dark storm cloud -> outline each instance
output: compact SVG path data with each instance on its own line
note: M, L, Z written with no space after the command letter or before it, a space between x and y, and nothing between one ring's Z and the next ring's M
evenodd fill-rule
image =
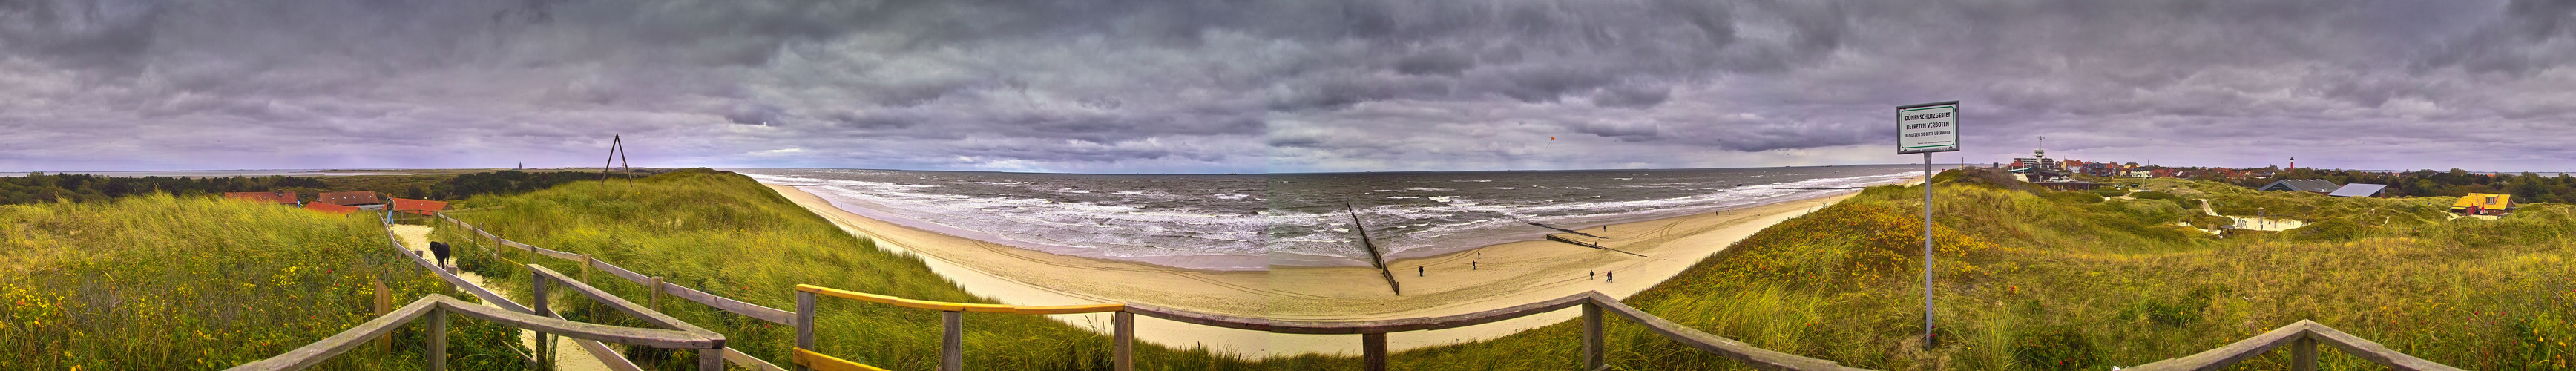
M1880 1L1512 0L954 1L252 0L246 1L34 0L0 2L0 130L0 169L588 165L604 152L608 133L623 133L637 160L657 166L799 166L1087 172L1216 172L1733 166L1914 161L1887 153L1892 106L1933 101L1964 100L1969 161L1988 162L2024 152L2043 134L2054 152L2081 158L2147 158L2174 164L2258 166L2295 153L2345 167L2533 167L2565 161L2553 149L2576 120L2576 3L2561 1Z

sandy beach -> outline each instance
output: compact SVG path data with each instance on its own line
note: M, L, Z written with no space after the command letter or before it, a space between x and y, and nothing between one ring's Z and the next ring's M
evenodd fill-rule
M1213 271L1037 252L903 226L850 213L821 198L791 186L770 185L777 192L855 234L874 239L882 249L923 257L935 272L961 284L968 292L1014 305L1054 305L1135 302L1223 314L1307 321L1379 320L1471 313L1592 291L1623 298L1647 289L1758 230L1848 197L1850 193L1669 218L1582 228L1582 232L1603 238L1558 234L1636 255L1544 240L1505 243L1439 255L1388 262L1404 292L1397 296L1376 268L1277 266L1268 271ZM1308 352L1358 354L1359 336L1295 335L1213 328L1140 317L1139 339L1169 346L1203 345L1217 351L1254 356L1290 355ZM1573 318L1579 314L1572 309L1457 329L1389 333L1390 348L1409 349L1492 338ZM1105 332L1107 315L1066 315L1057 319ZM1617 273L1617 282L1588 275L1593 272Z

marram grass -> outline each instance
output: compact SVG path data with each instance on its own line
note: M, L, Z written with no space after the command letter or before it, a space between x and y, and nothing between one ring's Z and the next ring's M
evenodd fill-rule
M387 281L396 307L431 293L451 294L428 272L398 258L369 214L334 216L273 205L155 194L98 202L0 206L0 370L60 369L204 370L225 368L278 355L375 318L375 279ZM493 324L462 318L451 322L450 365L458 369L509 369L519 367L510 348L515 332ZM420 324L394 332L391 355L371 344L340 355L318 369L418 369L422 362Z

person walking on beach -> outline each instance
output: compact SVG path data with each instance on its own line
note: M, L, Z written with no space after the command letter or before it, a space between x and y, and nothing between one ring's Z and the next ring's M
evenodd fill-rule
M1423 277L1426 271L1424 266L1417 266L1417 277Z
M1471 261L1471 270L1478 270L1476 261Z
M1615 283L1615 270L1606 272L1604 276L1607 282Z
M1588 270L1587 273L1587 279L1590 279L1597 278L1598 274L1598 272L1596 271L1592 271Z

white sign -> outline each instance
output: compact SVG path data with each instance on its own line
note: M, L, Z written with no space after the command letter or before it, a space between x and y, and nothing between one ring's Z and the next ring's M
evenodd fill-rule
M1899 129L1900 127L1899 154L1959 151L1958 101L1911 105L1898 107Z

